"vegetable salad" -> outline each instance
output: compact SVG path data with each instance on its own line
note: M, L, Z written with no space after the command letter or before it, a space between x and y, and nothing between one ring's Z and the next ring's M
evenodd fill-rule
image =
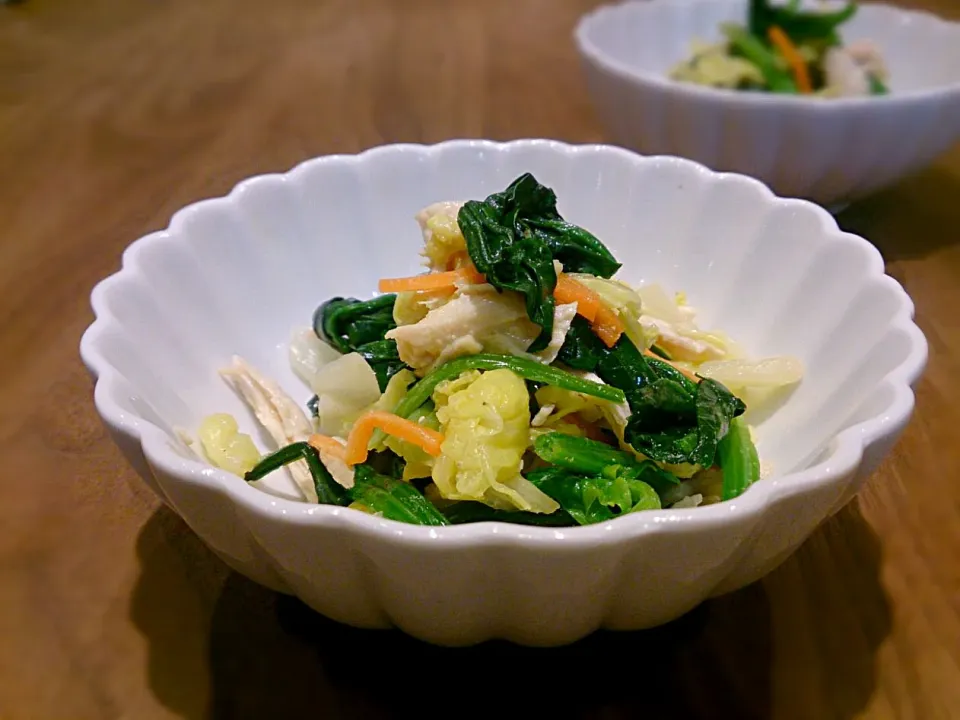
M747 26L731 24L720 26L725 40L714 44L695 43L691 57L674 66L670 74L671 79L720 88L791 94L805 94L826 97L850 97L888 94L888 72L881 54L873 43L862 41L843 46L837 30L857 12L854 2L835 12L801 12L799 0L793 0L782 6L774 6L767 0L750 0Z
M551 526L586 525L645 510L715 503L735 498L760 478L761 468L746 413L802 379L800 363L789 356L750 360L724 335L699 329L683 296L672 297L657 285L633 286L615 277L622 266L598 238L559 215L554 192L528 173L484 200L435 203L416 215L423 232L425 272L413 277L383 278L373 299L332 297L315 310L312 326L295 329L288 349L293 371L315 393L305 407L239 356L221 374L246 402L277 448L264 456L229 414L205 417L198 433L208 461L254 484L285 466L308 502L344 506L393 520L423 525L495 521Z

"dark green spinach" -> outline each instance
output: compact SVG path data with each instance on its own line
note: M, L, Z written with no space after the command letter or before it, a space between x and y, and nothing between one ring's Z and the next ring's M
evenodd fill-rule
M318 337L343 353L359 352L375 372L381 392L385 390L390 378L406 366L400 358L396 342L384 338L387 332L396 327L393 312L396 295L388 294L366 301L349 298L334 297L317 308L313 320L314 330ZM311 412L316 416L316 403L312 401Z
M353 352L363 345L384 340L385 333L397 326L392 315L396 296L388 293L366 301L350 298L335 297L320 305L314 313L313 322L314 330L318 337L343 353Z
M809 41L827 41L832 45L840 41L836 33L839 26L851 19L857 11L857 5L853 2L834 12L801 12L797 5L773 6L769 0L750 0L748 26L750 33L766 43L769 30L772 26L780 27L794 43L803 43Z
M355 349L368 363L375 372L381 392L385 391L388 382L397 372L408 367L400 358L396 340L378 340L360 346Z
M557 356L557 361L573 369L593 372L600 360L605 355L605 346L592 329L588 321L581 316L577 315L572 322L563 344Z
M707 468L713 463L717 444L728 431L730 420L746 411L744 404L719 383L708 379L695 383L668 363L656 358L645 356L625 337L611 350L604 349L595 371L607 383L624 391L631 411L624 437L634 449L652 459L664 463L694 463Z
M321 461L317 450L305 442L297 442L284 447L262 458L255 467L245 474L244 479L248 482L258 481L270 473L286 465L299 460L305 460L311 473L319 504L346 505L349 501L348 491L335 481Z
M749 429L740 418L731 419L729 432L719 442L717 454L718 462L723 474L722 487L722 500L734 499L760 478L760 467L758 453L750 435Z
M663 494L671 486L679 483L679 479L649 460L639 460L632 454L591 439L554 432L539 436L533 446L534 451L541 459L558 467L580 475L593 476L619 473L631 478L640 480L652 486L659 494Z
M617 468L605 475L587 476L579 475L557 467L530 472L526 477L538 488L558 502L563 510L582 526L611 520L619 516L641 510L661 508L659 496L650 485L633 477Z
M512 182L503 192L492 194L482 201L469 201L462 206L458 214L458 224L464 236L470 257L477 269L486 276L487 281L499 290L513 290L524 296L528 318L542 329L529 349L532 353L546 347L551 337L555 304L553 294L557 280L553 259L560 261L568 272L587 272L609 278L621 267L605 246L589 232L565 221L557 212L555 192L540 184L532 174L525 173Z
M378 473L368 465L357 465L355 469L355 485L349 492L352 500L387 519L418 525L437 526L451 524L423 495L413 484Z

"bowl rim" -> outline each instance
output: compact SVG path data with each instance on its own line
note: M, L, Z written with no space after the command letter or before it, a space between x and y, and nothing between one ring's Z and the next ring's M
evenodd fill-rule
M305 160L286 172L257 174L236 184L227 195L190 203L175 213L166 229L147 234L132 242L122 254L122 268L98 282L91 292L91 305L95 317L80 339L80 356L94 380L94 403L102 419L112 431L139 445L150 468L183 482L214 490L241 509L252 514L292 525L333 527L363 537L386 540L418 548L463 548L476 546L525 544L540 547L597 546L661 532L694 532L758 519L770 504L831 483L856 471L867 445L900 432L912 415L914 404L913 386L926 368L928 343L914 320L914 304L902 286L885 272L881 253L863 237L842 231L831 214L807 200L777 197L763 182L741 174L714 171L694 161L669 155L644 155L603 143L572 144L554 140L524 139L502 142L486 140L456 139L432 144L399 143L382 145L354 154L332 154ZM124 378L101 351L101 341L109 337L117 322L106 301L110 287L130 276L144 275L140 267L130 262L140 249L152 243L184 243L187 237L177 232L180 220L202 204L232 204L246 187L280 177L293 183L305 172L326 164L375 162L378 157L399 151L425 155L468 149L488 155L533 148L572 157L581 153L619 156L637 167L656 162L677 165L720 182L734 182L754 186L769 206L784 206L819 217L820 232L832 242L852 244L869 258L866 278L882 285L897 298L899 308L889 324L909 337L909 353L874 387L873 394L886 390L892 397L881 411L835 434L813 464L803 470L773 475L757 483L735 500L693 508L652 510L634 513L595 525L553 528L494 522L428 527L389 520L345 507L311 504L270 494L198 459L186 459L172 448L168 433L148 419L125 410L114 398L124 394L116 387Z
M592 29L608 16L617 16L629 9L640 8L642 12L651 12L654 7L667 6L674 12L685 6L723 3L740 4L745 0L621 0L594 8L580 17L573 32L574 40L581 57L621 79L653 91L697 99L704 102L723 103L743 108L774 110L781 109L801 109L808 112L825 113L881 106L887 108L910 106L960 94L960 76L953 82L928 88L898 92L880 96L827 98L783 94L739 91L733 89L717 88L673 80L663 74L642 70L614 57L603 49L591 35ZM858 13L876 14L900 19L933 23L949 29L960 37L960 21L950 21L926 10L908 10L888 2L858 2Z

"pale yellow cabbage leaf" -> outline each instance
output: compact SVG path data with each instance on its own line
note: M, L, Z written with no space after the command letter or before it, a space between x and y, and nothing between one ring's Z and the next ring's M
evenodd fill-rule
M507 369L481 373L472 372L439 386L433 395L441 431L445 437L441 454L434 464L432 477L442 497L451 500L469 500L481 502L498 509L528 511L548 514L558 510L559 504L521 476L522 458L530 442L529 396L524 380Z

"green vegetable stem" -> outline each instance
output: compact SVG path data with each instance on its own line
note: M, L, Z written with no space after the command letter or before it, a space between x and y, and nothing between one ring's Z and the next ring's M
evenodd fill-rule
M563 509L581 525L585 525L608 521L621 515L647 509L661 509L660 498L652 487L646 483L622 473L613 473L609 475L581 476L558 467L530 472L527 478L540 489L559 503Z
M349 492L352 500L385 518L411 524L433 526L450 525L449 521L410 483L378 473L367 465L357 465L355 469L355 485Z
M738 496L759 479L760 473L759 457L748 428L739 417L730 422L730 430L720 441L718 447L718 462L723 473L722 488L722 500L729 500Z
M349 501L349 496L347 490L334 480L320 460L317 450L305 442L297 442L286 446L264 457L255 467L245 474L244 479L248 482L258 481L270 473L286 465L299 460L306 460L313 481L319 504L346 505Z
M392 412L403 417L408 417L430 398L434 390L441 382L455 378L469 370L485 370L508 369L525 379L559 387L616 403L623 402L626 397L623 391L611 386L583 379L560 369L531 360L514 356L490 354L479 354L455 359L440 366L410 388Z
M560 468L580 475L593 476L620 474L633 479L639 479L648 484L661 494L672 485L680 484L678 478L648 460L640 460L630 453L616 449L603 443L586 438L554 432L539 436L534 443L534 452L542 459Z

